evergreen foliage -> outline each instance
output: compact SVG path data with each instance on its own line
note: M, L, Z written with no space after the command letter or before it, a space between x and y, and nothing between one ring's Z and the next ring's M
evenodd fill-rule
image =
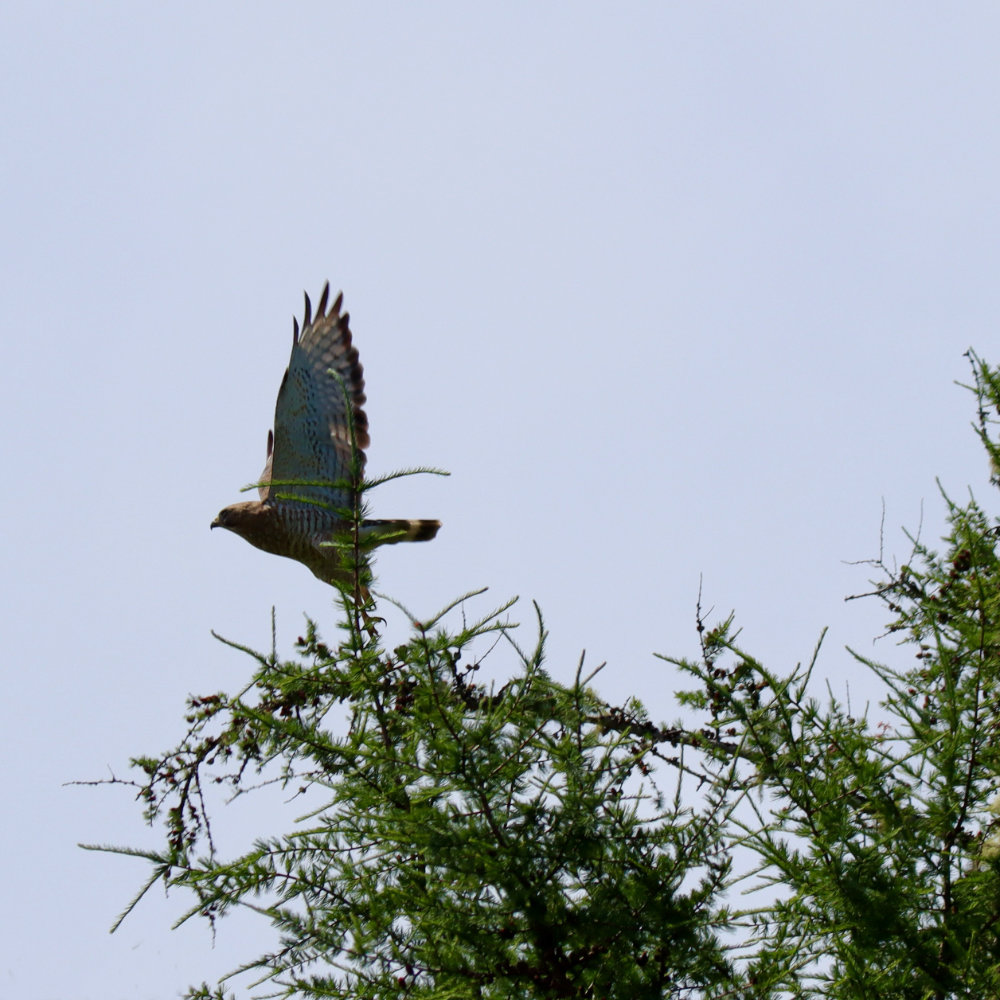
M939 552L915 537L905 565L873 560L873 596L887 608L887 635L914 653L914 665L898 670L853 652L854 663L878 676L887 691L876 726L810 683L820 646L807 666L779 675L741 649L732 618L713 624L698 616L701 656L692 660L665 657L689 679L678 699L703 725L654 725L637 699L616 707L600 699L581 663L573 684L555 683L544 670L545 630L539 612L532 648L517 645L505 604L470 624L463 617L479 598L470 594L428 622L414 622L408 642L387 651L357 592L343 595L339 642L328 646L311 622L290 659L245 649L257 667L243 690L190 698L185 738L166 754L134 760L147 819L164 827L164 846L157 851L102 847L146 860L150 878L125 913L157 882L192 893L191 916L218 920L234 907L251 907L274 926L280 940L272 953L251 958L232 982L190 990L189 998L220 998L236 985L256 996L370 998L808 998L980 998L1000 996L1000 565L998 524L971 495L959 504L942 491L950 527ZM259 838L238 857L223 857L212 840L213 788L249 795L264 782L300 793L305 812L286 834ZM970 352L977 433L999 469L1000 373ZM479 680L505 650L509 657L493 685Z

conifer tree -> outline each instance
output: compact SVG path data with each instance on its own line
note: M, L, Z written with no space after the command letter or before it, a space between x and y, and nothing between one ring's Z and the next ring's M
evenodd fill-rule
M687 680L678 702L702 718L701 725L653 723L637 698L617 707L598 696L599 675L579 664L573 683L559 684L545 670L545 627L536 607L535 639L522 647L510 619L512 601L467 622L484 598L471 593L426 621L414 618L408 640L389 651L360 591L343 594L336 642L311 621L289 657L242 648L255 668L241 690L190 697L184 738L169 752L133 760L146 817L165 832L159 851L101 847L145 860L150 877L120 919L158 882L191 895L186 918L222 919L235 907L250 907L275 928L275 948L249 960L225 983L191 989L189 998L220 998L236 987L253 996L371 998L767 998L979 998L1000 996L1000 556L1000 523L971 496L959 504L941 489L950 527L939 552L915 537L906 563L872 560L873 598L887 609L887 637L913 652L913 666L899 670L853 652L851 662L879 677L886 693L876 721L855 715L815 682L820 645L806 666L781 675L739 647L733 617L710 623L698 612L699 657L664 657ZM211 838L218 789L246 796L270 782L286 787L303 806L284 833L253 838L237 856L222 855ZM1000 373L970 352L977 434L999 469ZM363 504L358 500L352 545L360 573L368 562L358 543Z

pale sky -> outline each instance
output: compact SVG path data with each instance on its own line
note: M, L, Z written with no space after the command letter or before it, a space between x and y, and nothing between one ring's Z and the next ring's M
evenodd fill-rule
M607 666L596 685L613 702L637 695L659 721L675 717L676 674L651 654L695 655L694 602L737 613L744 646L778 670L808 658L823 626L831 627L817 677L860 710L874 690L843 646L907 666L910 654L871 640L886 620L878 604L842 600L866 588L867 569L847 563L877 555L884 500L887 556L907 557L902 525L937 538L944 522L935 477L960 501L970 486L990 510L997 505L971 424L966 348L999 362L1000 9L989 3L386 4L306 3L59 4L10 0L0 8L2 380L5 669L9 721L2 734L5 929L0 994L25 1000L163 1000L231 968L274 942L256 917L222 921L214 947L206 925L168 929L190 900L156 893L113 937L106 930L147 874L141 863L79 851L77 842L157 844L127 792L63 784L125 772L128 757L167 749L181 737L185 696L239 686L253 665L209 635L266 648L275 607L280 649L289 655L307 612L334 638L331 592L302 566L261 553L208 523L257 476L303 290L343 289L367 378L371 473L424 463L450 469L451 479L401 480L374 496L374 515L441 518L438 539L382 555L379 586L425 617L465 591L488 584L479 612L517 593L526 629L537 599L551 630L549 671L569 682L581 650ZM252 806L223 818L224 841L236 851L259 831Z

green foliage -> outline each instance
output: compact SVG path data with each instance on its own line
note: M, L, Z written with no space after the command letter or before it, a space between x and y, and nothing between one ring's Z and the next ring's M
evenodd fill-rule
M821 701L806 694L812 666L784 677L772 673L735 645L731 620L712 630L699 621L703 653L699 662L676 661L701 682L684 700L709 711L714 726L740 745L735 756L713 749L719 783L742 789L742 809L734 809L732 845L748 849L756 860L752 874L778 891L777 900L743 912L748 932L738 947L791 995L848 998L890 997L911 998L1000 996L1000 881L994 805L1000 780L1000 559L997 552L998 529L972 496L961 506L943 493L950 527L940 554L914 538L909 562L896 569L879 559L871 563L878 575L873 593L892 616L886 633L914 652L915 666L895 670L854 653L855 660L885 682L884 721L875 726L852 716L830 695ZM988 430L1000 410L1000 376L971 354L979 421L977 428L991 455L997 450Z
M328 648L311 623L293 661L253 653L259 666L250 685L237 697L220 694L190 699L189 733L179 747L159 758L141 759L147 817L165 820L168 848L144 854L156 879L193 892L198 903L189 912L218 919L235 906L255 907L281 931L281 947L245 966L278 995L326 997L679 997L728 974L715 933L723 919L714 900L728 870L716 819L664 798L653 782L654 732L637 707L611 715L580 675L571 687L555 684L542 670L544 630L539 616L537 644L526 655L511 641L505 606L452 633L433 623L415 623L411 640L387 654L349 601L342 645ZM308 789L312 806L290 834L258 840L239 858L220 859L212 845L205 790L211 783L246 792L263 777L292 789ZM501 639L516 656L519 672L497 690L477 682L483 659L469 655L477 640Z
M857 716L812 681L820 646L806 667L778 675L740 648L732 617L712 625L698 611L699 657L670 659L694 685L678 701L703 718L700 726L654 726L637 700L620 707L603 702L580 664L573 684L556 684L544 670L545 631L539 614L534 647L525 652L515 643L507 604L468 625L471 594L428 622L416 622L406 643L387 651L359 593L344 595L340 643L327 646L311 622L291 659L247 650L257 668L242 691L191 698L185 738L167 754L134 760L148 821L164 825L160 851L102 848L146 859L152 870L143 892L158 881L193 894L189 916L218 920L235 907L250 907L271 923L280 939L272 953L250 959L242 970L255 995L308 997L545 998L979 998L1000 996L1000 561L997 524L971 496L961 505L942 492L950 526L939 553L915 538L905 565L873 560L874 596L888 611L887 635L913 654L913 665L894 669L853 652L854 666L874 672L886 689L878 724ZM219 788L244 796L270 783L289 789L303 805L289 832L259 838L237 857L223 857L213 841L211 820ZM994 424L1000 420L1000 374L971 353L978 433L1000 469ZM223 997L206 985L189 997Z

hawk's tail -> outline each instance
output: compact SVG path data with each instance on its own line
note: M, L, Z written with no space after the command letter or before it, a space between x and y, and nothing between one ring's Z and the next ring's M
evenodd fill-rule
M435 537L440 527L440 520L400 519L391 519L387 520L366 520L363 524L365 538L374 536L377 544L394 544L400 542L414 542L431 540Z

